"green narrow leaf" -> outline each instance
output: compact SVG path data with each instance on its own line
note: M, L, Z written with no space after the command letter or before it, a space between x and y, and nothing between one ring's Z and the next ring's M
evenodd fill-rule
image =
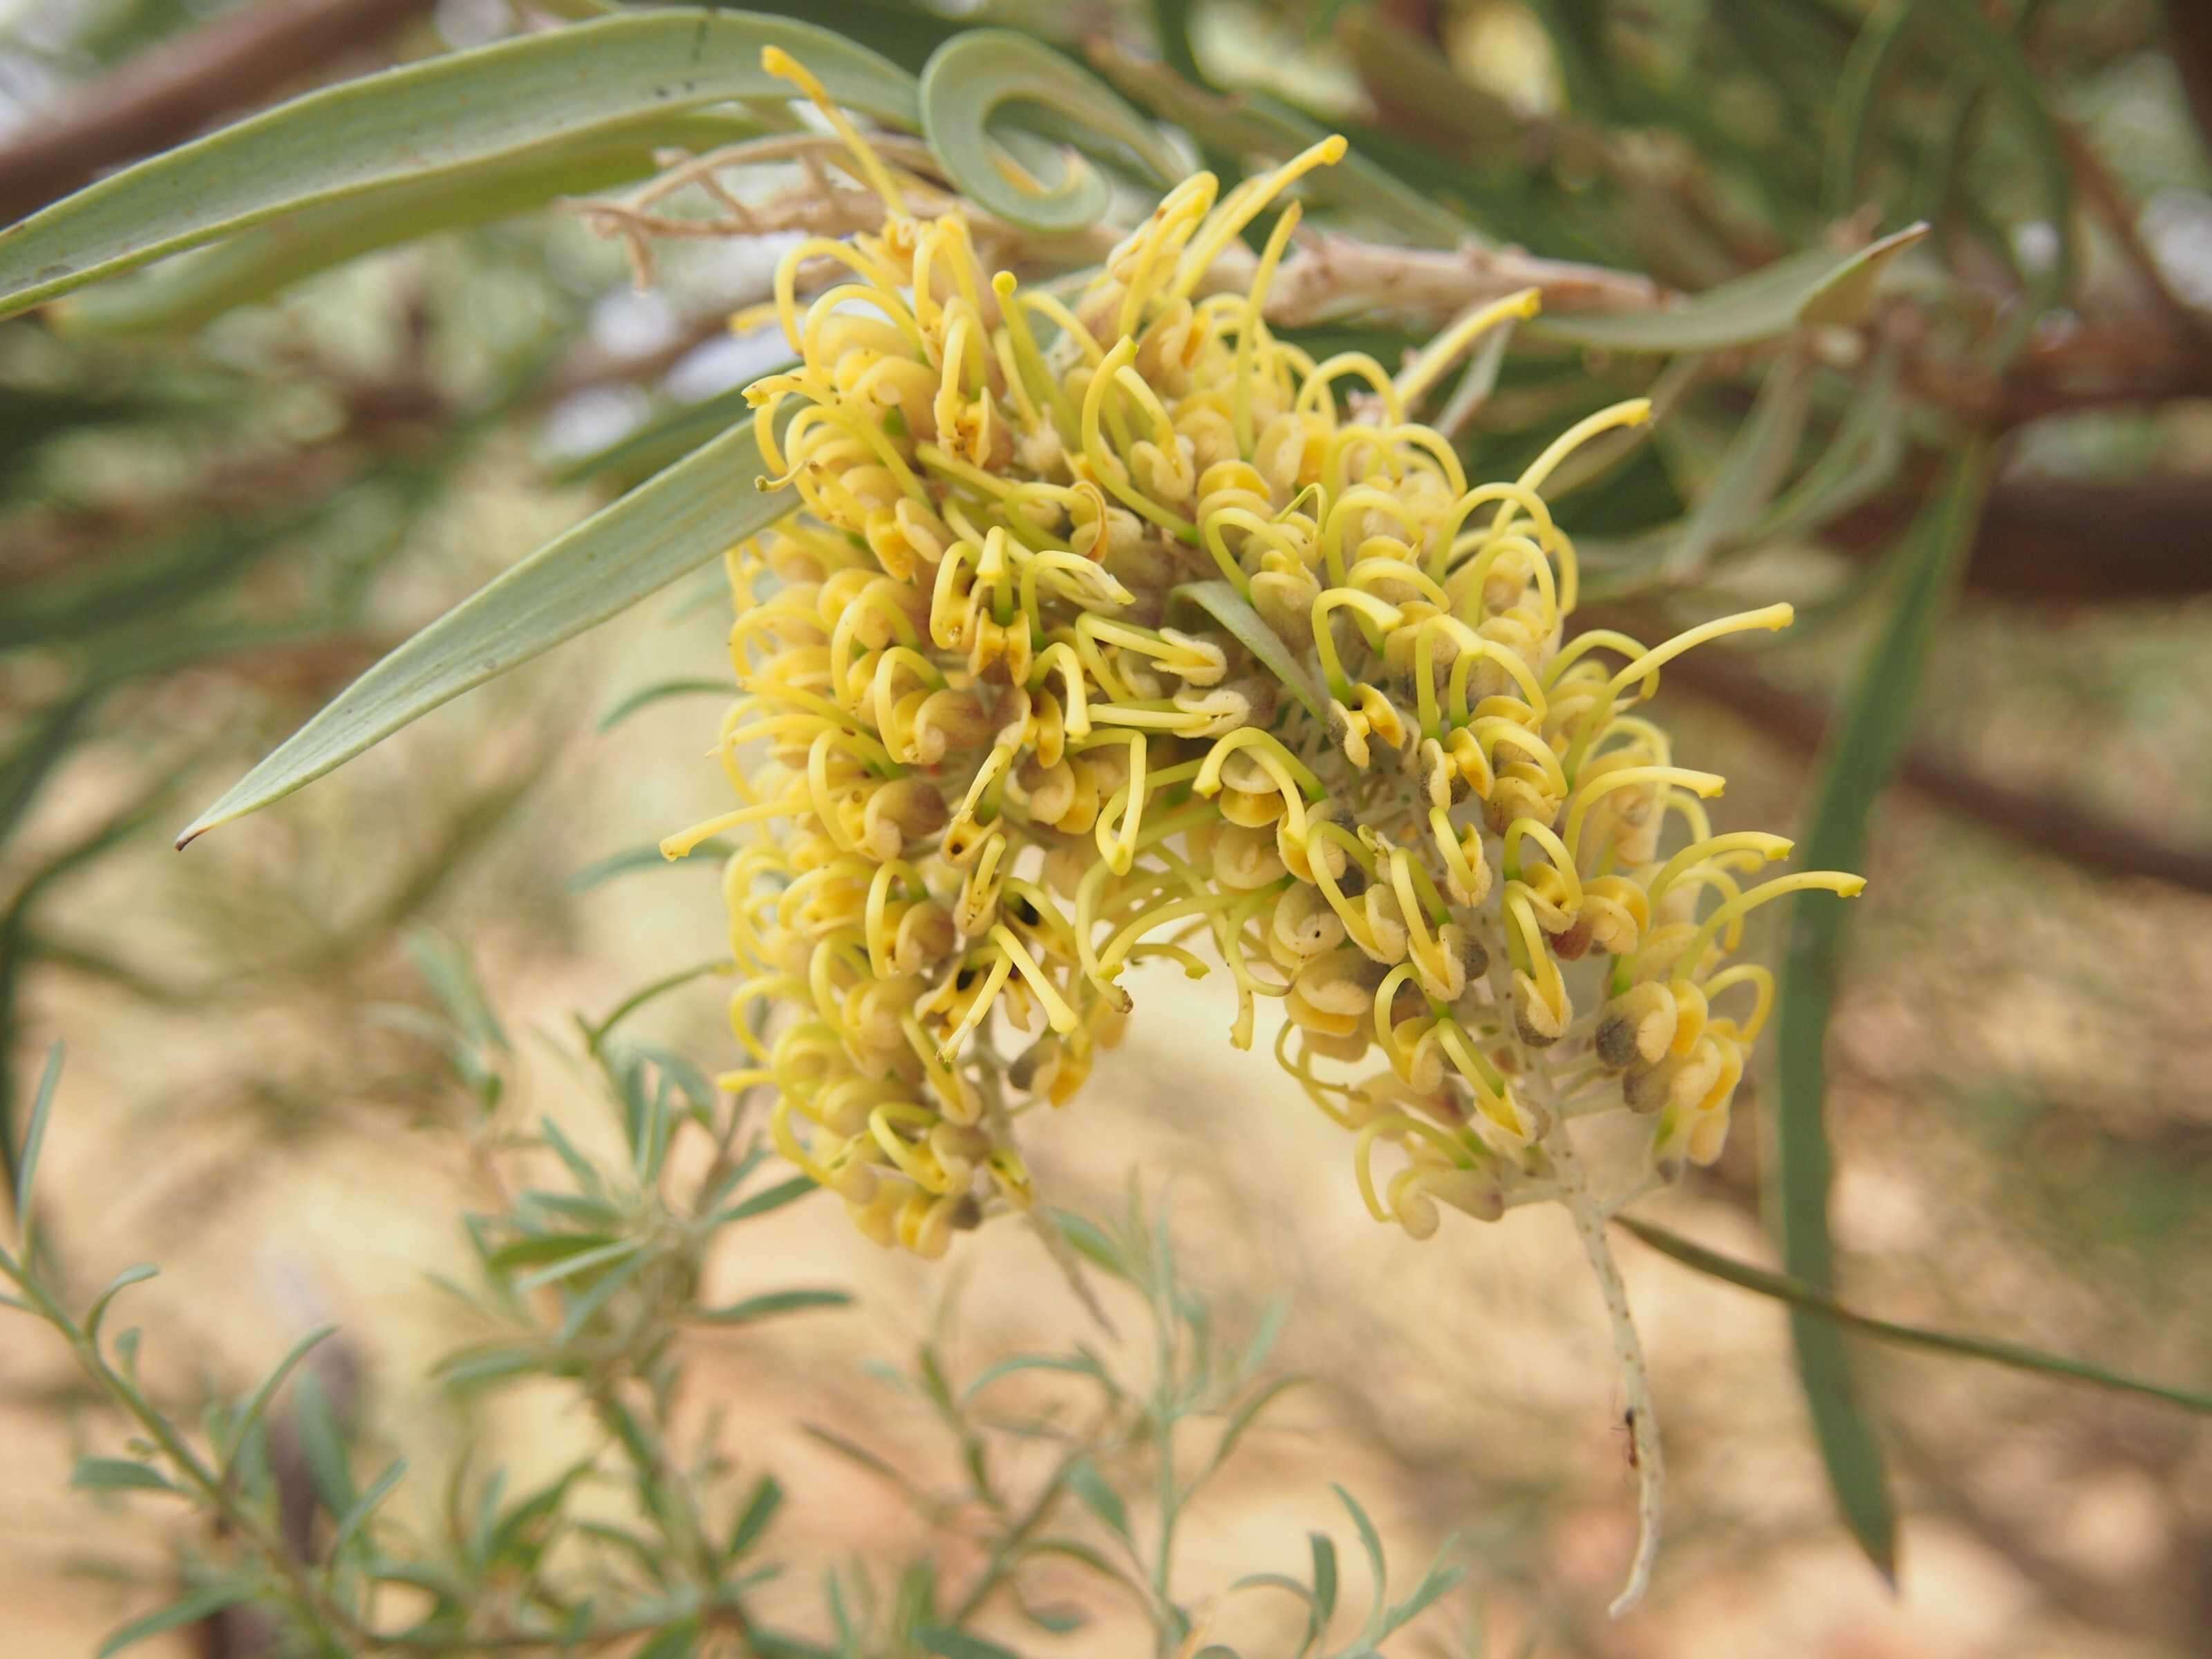
M1099 1383L1111 1395L1118 1395L1119 1389L1099 1360L1088 1353L1069 1356L1042 1354L1018 1355L993 1364L969 1382L962 1395L963 1402L971 1402L988 1387L1006 1376L1021 1372L1040 1370L1082 1376Z
M705 149L758 133L758 124L701 114L663 122L649 130L606 136L588 131L574 142L553 142L519 156L496 158L422 179L384 186L368 200L342 200L253 227L223 242L132 278L73 295L56 305L56 325L70 333L107 337L187 333L238 306L261 301L292 284L369 252L451 230L489 223L542 207L557 198L585 196L648 177L659 169L655 152L671 146Z
M763 1535L782 1503L785 1492L773 1476L763 1475L738 1515L724 1551L724 1559L732 1562L744 1555Z
M1803 355L1791 351L1770 367L1753 407L1732 438L1710 481L1685 521L1665 563L1668 573L1679 576L1699 570L1717 550L1741 538L1771 501L1796 457L1809 411L1812 374Z
M1617 1222L1644 1243L1686 1267L1761 1295L1769 1296L1881 1340L1951 1354L2160 1400L2197 1413L2212 1414L2212 1392L2186 1390L2137 1378L2019 1344L1904 1324L1859 1313L1802 1280L1724 1256L1669 1231L1624 1217Z
M183 832L179 848L206 830L252 812L323 775L434 708L607 619L769 524L790 508L795 492L757 489L763 464L749 425L728 432L531 555L406 641L356 681Z
M314 1347L335 1333L337 1326L325 1326L314 1329L299 1340L266 1377L225 1436L223 1445L223 1472L227 1480L239 1451L285 1379Z
M589 1250L596 1250L615 1241L612 1233L563 1233L531 1235L500 1247L488 1258L487 1266L498 1272L558 1261Z
M1313 1593L1308 1586L1286 1575L1273 1572L1260 1572L1247 1575L1233 1582L1230 1588L1232 1593L1259 1588L1271 1588L1294 1595L1310 1609L1314 1603Z
M149 1264L138 1264L125 1270L116 1277L94 1301L87 1312L84 1322L86 1334L89 1340L97 1343L101 1325L109 1307L116 1297L125 1290L158 1276L160 1269Z
M1785 334L1801 323L1844 324L1862 315L1882 270L1898 255L1929 234L1926 223L1915 223L1847 256L1815 247L1709 289L1671 308L1638 312L1540 314L1522 325L1534 336L1583 347L1650 353L1705 352L1756 343Z
M1387 1567L1382 1544L1378 1531L1362 1506L1341 1484L1332 1483L1332 1489L1352 1516L1367 1559L1373 1587L1373 1602L1364 1639L1372 1641L1386 1610Z
M915 1638L924 1651L942 1659L1021 1659L1012 1650L965 1632L941 1626L926 1626L915 1630Z
M1831 219L1845 217L1856 205L1858 185L1879 89L1887 68L1902 40L1913 7L1905 0L1891 0L1863 26L1846 58L1829 112L1830 126L1825 159L1822 198L1823 211Z
M238 1585L218 1585L200 1590L154 1613L121 1627L106 1638L98 1650L97 1659L107 1659L146 1638L198 1621L223 1609L246 1601L252 1596L249 1588Z
M1126 1506L1091 1461L1084 1458L1071 1465L1067 1471L1066 1484L1080 1503L1124 1541L1132 1539Z
M1911 531L1917 544L1887 622L1863 665L1830 744L1800 856L1808 867L1855 870L1863 863L1871 814L1907 738L1929 644L1958 585L1978 522L1989 470L1987 441L1976 436L1958 451L1944 483ZM1823 1120L1826 1078L1824 1047L1849 915L1841 904L1809 904L1794 909L1777 1015L1779 1085L1774 1121L1775 1217L1785 1271L1822 1291L1833 1284L1833 1250L1826 1219L1832 1160ZM1896 1520L1877 1437L1856 1399L1846 1349L1835 1323L1794 1310L1791 1322L1802 1384L1831 1484L1853 1534L1877 1568L1894 1581Z
M2061 302L2071 290L2079 266L2078 240L2073 214L2073 173L2043 86L2012 30L1997 26L1972 0L1927 0L1916 9L1948 33L1960 58L1987 78L2016 116L2037 172L2047 219L2057 240L2057 257L2037 288L2042 307ZM2022 327L2033 320L2032 315L2022 319Z
M1302 1656L1319 1640L1335 1611L1339 1585L1338 1563L1333 1540L1324 1534L1315 1532L1309 1534L1313 1583L1312 1605L1307 1637L1300 1650Z
M597 1170L574 1145L550 1116L541 1117L540 1132L545 1145L554 1151L577 1184L580 1193L596 1198L605 1196L604 1184Z
M632 1255L598 1279L586 1291L570 1296L555 1340L558 1344L567 1344L648 1264L651 1258L641 1253Z
M80 1490L100 1491L144 1490L180 1494L180 1489L155 1468L134 1459L89 1456L78 1459L69 1484Z
M559 1261L516 1279L514 1288L520 1293L528 1292L624 1260L646 1249L647 1241L641 1238L621 1238L592 1249L569 1254Z
M1821 454L1772 504L1745 538L1752 542L1768 540L1823 524L1872 496L1892 479L1906 448L1899 408L1898 352L1892 348L1878 356L1870 380L1856 391L1850 407L1823 446Z
M800 21L671 8L519 37L322 88L125 169L0 232L0 315L12 314L89 283L291 212L344 202L362 209L386 191L513 168L540 146L572 152L588 135L638 137L668 117L747 98L790 100L796 90L761 67L763 48L780 45L804 61L840 102L909 131L920 124L913 78L888 61L829 30Z
M1243 596L1225 579L1182 585L1173 590L1170 597L1186 599L1203 610L1245 646L1316 720L1328 720L1327 702L1287 646Z
M1217 1470L1229 1460L1242 1438L1265 1410L1290 1389L1304 1384L1311 1379L1294 1374L1276 1378L1256 1392L1232 1413L1226 1423L1210 1465Z
M1133 1282L1133 1276L1126 1257L1116 1243L1097 1225L1084 1217L1068 1211L1052 1211L1049 1218L1054 1226L1079 1254L1106 1272L1123 1280Z
M344 1437L321 1379L311 1369L301 1373L294 1389L294 1412L302 1453L317 1493L333 1516L342 1516L350 1511L356 1499Z
M432 928L418 927L409 931L403 943L410 960L448 1016L467 1037L481 1045L506 1049L512 1048L467 952Z
M604 735L639 710L665 699L684 696L713 695L726 699L735 696L736 688L729 678L682 678L659 681L643 686L621 698L601 717L597 730Z
M962 193L995 216L1028 229L1048 233L1078 230L1096 222L1111 204L1111 189L1095 169L1065 157L1057 185L1024 188L1005 163L1009 147L1024 169L1035 175L1043 146L1024 145L994 119L1008 105L1028 105L1030 121L1048 114L1054 132L1093 149L1109 140L1141 164L1162 187L1183 175L1184 165L1156 128L1096 78L1031 37L1006 30L978 28L957 34L933 52L921 77L919 96L921 126L935 155Z
M20 1156L16 1161L15 1200L19 1225L28 1234L31 1192L52 1102L56 1095L65 1054L65 1046L58 1038L50 1048L40 1082L37 1087Z
M1413 1594L1403 1601L1390 1607L1384 1615L1376 1639L1381 1639L1411 1622L1429 1607L1455 1587L1467 1577L1465 1568L1444 1559L1455 1547L1455 1540L1448 1540L1439 1551L1438 1556Z
M724 1307L700 1310L690 1316L699 1322L720 1325L739 1325L783 1314L814 1309L849 1306L854 1298L846 1291L825 1289L796 1289L753 1297Z
M371 1484L342 1516L334 1533L329 1553L334 1559L361 1529L403 1477L407 1468L404 1458L396 1458Z
M789 1178L774 1187L765 1188L714 1214L710 1224L717 1227L771 1212L820 1189L811 1178L802 1175Z
M660 470L750 416L750 409L739 386L692 404L683 404L652 417L613 442L556 465L549 477L555 483L573 484L610 474L617 481L647 476Z
M734 849L731 842L712 839L696 845L688 859L671 861L661 851L657 842L626 849L597 860L574 872L563 884L567 891L575 895L588 891L626 874L678 868L703 869L719 872L720 863Z

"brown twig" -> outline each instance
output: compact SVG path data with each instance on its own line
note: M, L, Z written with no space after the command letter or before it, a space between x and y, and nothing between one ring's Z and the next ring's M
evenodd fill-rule
M1966 572L1970 592L2059 605L2140 603L2212 592L2212 563L2203 552L2208 527L2212 526L2212 477L2172 473L2116 482L2030 477L2005 480L1990 493ZM1910 521L1921 497L1910 472L1898 492L1832 520L1822 532L1822 540L1844 552L1870 556L1888 546Z
M225 114L258 103L343 52L374 43L398 27L432 10L432 0L265 0L243 7L136 58L71 94L56 108L39 112L0 148L0 222L12 222L88 182L107 167L146 155L191 136Z
M2008 839L2102 875L2145 878L2212 895L2212 848L2177 845L2085 806L1995 779L1917 744L1905 751L1897 781L1929 801L1981 824ZM1686 654L1668 665L1665 682L1723 706L1746 722L1806 752L1816 750L1827 732L1832 714L1822 700L1777 681L1742 656L1711 649ZM1589 627L1613 627L1644 637L1660 637L1671 630L1643 613L1585 611L1577 619Z

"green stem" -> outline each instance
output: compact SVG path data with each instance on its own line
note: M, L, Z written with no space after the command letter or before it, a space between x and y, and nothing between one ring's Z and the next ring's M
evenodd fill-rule
M1667 1230L1622 1217L1616 1223L1652 1248L1692 1269L1814 1313L1839 1325L1889 1342L1942 1352L2163 1401L2197 1413L2212 1414L2212 1395L2106 1371L2081 1362L2008 1342L1907 1325L1859 1313L1799 1278L1753 1267L1707 1249Z

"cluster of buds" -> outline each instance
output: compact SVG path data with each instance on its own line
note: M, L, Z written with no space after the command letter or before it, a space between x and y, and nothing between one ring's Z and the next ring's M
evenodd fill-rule
M902 179L788 58L770 64L813 95L886 209L881 232L801 242L780 265L775 304L799 364L750 388L761 449L803 508L728 556L738 612L729 642L741 692L718 750L742 805L664 843L672 858L726 830L753 830L726 866L737 1030L754 1059L726 1084L772 1088L777 1144L878 1240L933 1255L989 1212L1033 1201L1013 1131L1024 1111L1070 1101L1133 1010L1132 970L1156 960L1234 981L1233 1043L1252 1046L1261 999L1279 1003L1275 1054L1319 1107L1352 1133L1358 1188L1374 1215L1425 1237L1446 1206L1487 1219L1576 1181L1563 1121L1601 1111L1642 1115L1650 1180L1717 1155L1773 988L1765 968L1728 962L1753 907L1797 889L1856 892L1857 877L1800 872L1747 887L1740 878L1790 850L1778 836L1713 832L1704 805L1724 780L1675 764L1667 732L1637 712L1668 659L1718 634L1787 624L1787 605L1718 619L1655 647L1602 629L1565 637L1578 581L1574 550L1539 491L1559 462L1595 434L1650 417L1639 399L1582 421L1512 481L1470 484L1453 444L1412 413L1486 332L1535 310L1533 289L1475 309L1394 374L1364 353L1314 358L1268 328L1266 295L1300 213L1283 207L1246 283L1221 292L1215 262L1300 175L1342 155L1336 138L1223 194L1206 173L1174 189L1078 291L986 274L960 212L915 218ZM850 276L801 303L799 275L825 261Z

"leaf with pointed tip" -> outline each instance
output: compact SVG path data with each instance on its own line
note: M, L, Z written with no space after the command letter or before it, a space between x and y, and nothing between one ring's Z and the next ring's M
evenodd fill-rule
M814 1309L849 1306L854 1299L848 1292L828 1289L795 1289L758 1295L724 1307L701 1310L691 1316L703 1323L723 1325L745 1324L782 1314Z
M336 1332L336 1326L323 1326L301 1337L266 1377L239 1417L222 1435L221 1441L224 1478L228 1479L239 1451L283 1381L314 1347Z
M180 1489L155 1468L134 1459L89 1456L80 1458L72 1474L70 1485L81 1490L97 1491L143 1490L179 1494Z
M1775 1298L1883 1341L1990 1362L2018 1370L2157 1399L2198 1413L2212 1414L2212 1392L2173 1388L2011 1342L1896 1322L1858 1312L1802 1280L1721 1255L1665 1229L1622 1216L1617 1224L1650 1247L1686 1267L1753 1292Z
M251 1590L244 1585L216 1585L198 1592L113 1632L98 1649L97 1659L107 1659L146 1638L204 1619L214 1613L251 1599Z
M1917 541L1889 617L1863 664L1829 749L1800 856L1809 867L1851 870L1863 862L1871 815L1907 739L1922 675L1937 627L1954 593L1978 524L1989 477L1987 442L1969 441L1953 460L1947 481L1909 532ZM1785 1271L1820 1291L1832 1285L1833 1251L1827 1218L1832 1161L1824 1123L1826 1036L1840 965L1848 914L1838 904L1801 906L1793 915L1777 1008L1778 1086L1773 1119L1777 1216ZM1894 1581L1896 1522L1878 1438L1856 1400L1847 1348L1835 1323L1795 1310L1790 1317L1802 1386L1832 1490L1855 1537L1884 1577Z
M451 230L487 224L544 206L558 198L586 195L646 178L659 170L657 152L672 145L704 149L761 131L757 123L702 115L678 118L650 130L606 136L593 133L416 181L382 186L369 201L344 200L284 216L139 276L70 296L56 305L56 326L72 333L112 337L188 332L234 307L262 300L300 281L368 253Z
M573 873L563 884L567 892L582 894L621 876L652 870L704 869L719 872L721 862L735 849L731 842L711 838L693 847L691 859L672 862L654 842L619 852L592 862Z
M1327 702L1284 641L1256 610L1226 579L1181 585L1174 590L1171 597L1185 599L1202 609L1246 647L1316 720L1328 720Z
M1079 1502L1118 1536L1126 1540L1132 1537L1125 1504L1094 1464L1085 1458L1069 1467L1066 1482Z
M1373 1590L1373 1602L1363 1639L1372 1642L1386 1613L1387 1568L1382 1544L1377 1529L1364 1510L1345 1487L1334 1482L1331 1487L1352 1516L1369 1565Z
M341 1517L328 1550L331 1557L337 1558L403 1478L407 1466L404 1458L395 1459L370 1485Z
M28 1235L31 1192L52 1103L56 1095L65 1055L65 1045L58 1038L52 1045L34 1097L20 1157L15 1159L15 1204L19 1224Z
M1028 106L1018 118L1090 149L1127 154L1163 186L1183 175L1185 165L1157 128L1095 77L1033 38L1008 30L979 28L957 34L933 52L920 79L921 125L933 152L961 192L994 215L1025 228L1046 233L1079 230L1096 222L1112 204L1111 188L1094 169L1063 155L1058 181L1049 185L1034 183L1038 161L1050 151L994 122L1006 105ZM1007 151L1032 179L1025 180L1007 164Z
M179 848L206 830L258 811L333 769L434 708L599 623L770 524L794 504L793 491L757 489L763 465L749 422L709 443L518 563L374 665L184 831Z
M1703 352L1748 344L1778 337L1802 324L1843 325L1858 321L1872 301L1879 277L1892 260L1929 234L1926 223L1915 223L1846 256L1820 248L1807 250L1695 295L1671 308L1638 312L1553 313L1530 319L1522 327L1540 337L1594 349L1656 353Z
M914 78L894 64L828 29L793 20L672 8L521 36L319 89L123 170L0 232L0 315L12 314L93 282L289 214L346 202L366 212L389 204L386 193L441 180L509 177L548 148L572 154L590 137L637 140L673 116L746 99L792 100L796 89L762 68L763 48L780 46L802 59L838 101L908 131L920 125Z
M125 1289L158 1276L160 1269L149 1264L139 1264L123 1270L95 1300L88 1311L84 1322L87 1339L96 1344L107 1310L115 1297Z

